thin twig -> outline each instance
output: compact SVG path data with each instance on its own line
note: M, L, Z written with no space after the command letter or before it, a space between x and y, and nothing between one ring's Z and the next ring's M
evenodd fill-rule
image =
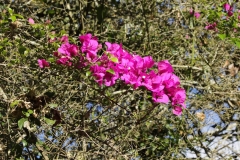
M197 70L202 71L204 69L197 67L184 65L171 65L175 68L184 68Z

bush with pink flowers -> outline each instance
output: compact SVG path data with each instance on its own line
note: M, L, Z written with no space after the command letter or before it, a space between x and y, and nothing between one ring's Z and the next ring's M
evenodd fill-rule
M239 106L240 28L240 20L239 3L232 1L221 0L213 1L188 0L184 1L150 0L106 0L102 1L90 0L62 1L41 0L27 1L0 1L0 117L1 121L0 130L0 159L132 159L209 159L234 158L238 155L235 145L238 138L238 126L239 116ZM212 144L220 142L219 137L232 144L224 146ZM223 154L222 150L230 148L232 150Z

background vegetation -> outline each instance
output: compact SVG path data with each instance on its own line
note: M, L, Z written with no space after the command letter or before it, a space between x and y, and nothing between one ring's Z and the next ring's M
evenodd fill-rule
M238 12L238 2L231 2L234 7L234 17L227 17L222 5L228 1L178 0L47 0L0 0L0 158L5 159L156 159L184 159L191 155L196 157L221 158L232 158L240 156L239 151L230 147L231 152L223 152L223 148L229 148L228 144L218 148L211 147L216 138L220 137L232 144L239 141L240 97L239 70L240 62ZM105 41L122 43L124 48L131 52L146 56L151 55L157 61L167 59L173 64L176 75L180 77L182 86L186 89L188 97L187 102L187 107L182 116L177 117L172 114L170 106L162 105L154 106L146 91L132 89L119 83L109 88L98 86L91 76L86 75L86 70L78 71L51 64L54 68L39 69L36 59L47 58L52 62L52 54L59 46L59 42L49 43L49 39L68 34L73 42L77 42L79 35L88 32L98 37L101 42ZM204 29L206 25L217 21L218 31ZM196 12L200 12L201 16L197 19L189 12L191 8ZM36 21L34 25L28 24L28 18L32 18Z

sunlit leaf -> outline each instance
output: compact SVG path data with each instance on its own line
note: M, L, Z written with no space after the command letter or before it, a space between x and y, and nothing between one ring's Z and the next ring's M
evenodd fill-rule
M14 101L10 104L10 108L11 106L12 108L19 104L20 102L20 100L16 100Z
M110 69L106 71L110 73L112 74L115 74L114 70Z
M18 126L21 130L24 124L24 122L28 120L27 118L20 118L22 119L18 120Z
M44 121L49 125L53 125L55 122L55 120L47 119L49 118L44 117Z

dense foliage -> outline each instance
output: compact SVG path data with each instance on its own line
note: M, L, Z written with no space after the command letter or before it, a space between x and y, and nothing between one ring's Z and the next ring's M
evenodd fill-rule
M219 0L210 2L202 0L183 1L179 0L85 0L66 1L62 0L34 0L30 1L20 0L0 0L0 125L0 158L5 159L109 159L167 159L186 158L192 154L196 157L208 157L214 159L223 157L228 158L233 158L240 155L239 150L230 147L231 152L221 151L230 146L211 147L216 138L222 137L232 144L239 142L240 98L239 70L240 62L240 41L239 36L240 26L239 7L236 1L229 5L227 1ZM180 78L181 86L187 91L186 107L181 116L172 115L172 105L156 103L152 100L152 95L148 90L140 88L136 89L119 81L107 88L106 84L99 85L91 74L89 68L77 69L57 64L54 52L59 51L63 41L62 37L67 37L70 44L83 45L79 41L79 35L89 33L98 37L99 44L105 42L122 44L123 48L132 54L152 57L155 62L167 60L173 65L174 73ZM103 45L103 50L98 54L102 54L108 48Z

